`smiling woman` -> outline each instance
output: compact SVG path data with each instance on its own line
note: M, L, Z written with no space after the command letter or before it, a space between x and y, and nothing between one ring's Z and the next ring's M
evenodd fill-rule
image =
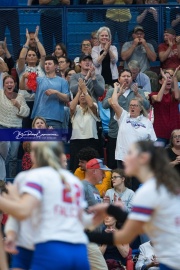
M172 77L169 72L161 70L161 73L159 77L159 82L161 86L159 92L154 92L150 94L150 100L152 105L154 109L154 128L157 135L159 141L162 141L166 146L168 143L170 138L171 132L175 129L179 129L180 125L179 108L178 109L180 94L177 78L176 75L179 69L179 66L174 73ZM173 83L173 88L172 86Z
M78 166L78 160L77 153L83 148L88 146L98 150L98 144L97 127L96 122L100 121L98 115L97 108L97 104L93 102L93 100L89 93L88 93L86 85L82 78L80 78L78 84L78 91L74 99L70 103L70 110L72 126L72 134L70 142L70 157L71 155L70 164L70 169L74 172Z
M114 90L111 101L111 105L115 113L115 119L118 123L119 128L118 135L116 143L115 158L118 162L117 164L119 168L123 168L123 164L124 158L126 154L131 143L141 140L150 140L155 141L156 137L151 121L147 118L147 114L144 108L141 103L140 99L135 98L130 101L129 108L129 112L126 111L119 105L118 100L119 96L123 94L126 90L126 86L125 82L121 87L118 83L114 83Z
M180 129L177 129L172 131L170 139L170 144L168 148L166 149L170 160L171 161L170 163L177 171L180 176Z
M14 78L9 75L4 78L3 83L4 91L0 91L0 129L15 128L21 128L22 126L22 120L29 115L30 110L25 101L24 97L19 93L18 94L14 92L15 84ZM7 161L9 164L9 177L15 177L16 175L17 157L19 145L20 142L16 141L11 141L10 144L10 148L8 156Z

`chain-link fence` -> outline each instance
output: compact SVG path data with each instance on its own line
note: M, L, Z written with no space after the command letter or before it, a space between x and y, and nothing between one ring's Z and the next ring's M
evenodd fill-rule
M120 50L123 43L132 39L133 29L136 25L142 25L145 31L145 39L153 45L156 51L159 43L163 41L163 32L165 28L172 27L171 23L176 20L173 25L177 33L180 34L180 20L178 19L180 16L180 6L170 5L171 6L159 5L143 5L114 6L104 5L92 5L64 6L41 8L38 5L31 8L23 7L19 7L16 9L0 9L0 41L3 41L5 36L7 39L7 43L9 51L17 58L21 46L25 43L26 37L26 27L30 32L35 30L36 26L40 25L40 31L39 36L46 50L47 55L53 53L55 44L62 42L66 45L69 57L73 59L81 54L81 44L84 39L91 40L91 32L98 30L102 26L107 26L111 29L113 43Z

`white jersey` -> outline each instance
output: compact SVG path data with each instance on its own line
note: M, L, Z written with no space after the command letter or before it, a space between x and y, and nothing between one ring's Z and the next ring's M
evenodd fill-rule
M31 220L34 233L33 234L34 244L49 241L62 241L72 243L82 243L86 244L88 242L84 230L83 226L79 219L78 214L80 209L83 209L88 206L84 199L83 187L79 179L67 171L62 169L58 172L50 167L44 167L31 170L26 174L26 180L24 184L20 189L20 193L26 193L30 194L40 201L39 205L33 212L31 216ZM69 188L64 184L62 178L69 184Z
M132 211L129 215L128 218L133 220L137 220L145 222L144 229L150 238L153 244L154 249L157 256L157 260L161 263L174 269L180 269L180 204L180 195L174 195L168 192L166 188L162 184L157 190L156 181L154 178L151 178L140 187L137 191L134 198Z
M149 140L156 141L156 134L155 134L153 126L150 120L146 117L142 115L141 115L136 118L131 118L129 113L127 111L123 110L123 111L120 118L118 119L117 119L115 114L114 118L118 123L119 128L118 133L117 141L116 142L115 159L124 161L124 157L126 156L129 146L133 143L142 140Z

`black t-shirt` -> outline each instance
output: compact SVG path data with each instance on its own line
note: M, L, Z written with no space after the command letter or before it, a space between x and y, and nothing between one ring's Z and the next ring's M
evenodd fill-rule
M107 53L103 61L102 62L102 70L101 74L103 77L105 81L105 85L106 84L112 85L113 81L112 79L112 75L110 67L110 57L109 53ZM100 55L103 54L104 50L103 49L100 53Z
M171 148L167 148L166 150L169 158L171 160L169 161L174 161L178 155L175 154ZM178 164L174 166L174 167L177 171L180 176L180 164Z

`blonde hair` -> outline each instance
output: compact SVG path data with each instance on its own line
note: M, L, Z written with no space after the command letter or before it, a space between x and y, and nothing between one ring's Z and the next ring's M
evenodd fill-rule
M110 41L112 38L112 37L110 29L108 27L102 26L104 27L100 27L97 32L97 37L99 41L99 35L102 33L100 32L106 31L108 33Z
M38 142L36 146L33 148L36 159L36 166L39 167L44 167L49 166L54 169L59 173L60 179L66 187L69 191L70 189L70 187L65 178L61 175L60 171L61 167L60 162L60 158L64 152L63 150L63 146L61 142Z
M39 119L43 121L47 129L48 127L48 126L45 119L43 117L37 116L33 119L32 126L32 128L35 128L35 124L37 119Z

